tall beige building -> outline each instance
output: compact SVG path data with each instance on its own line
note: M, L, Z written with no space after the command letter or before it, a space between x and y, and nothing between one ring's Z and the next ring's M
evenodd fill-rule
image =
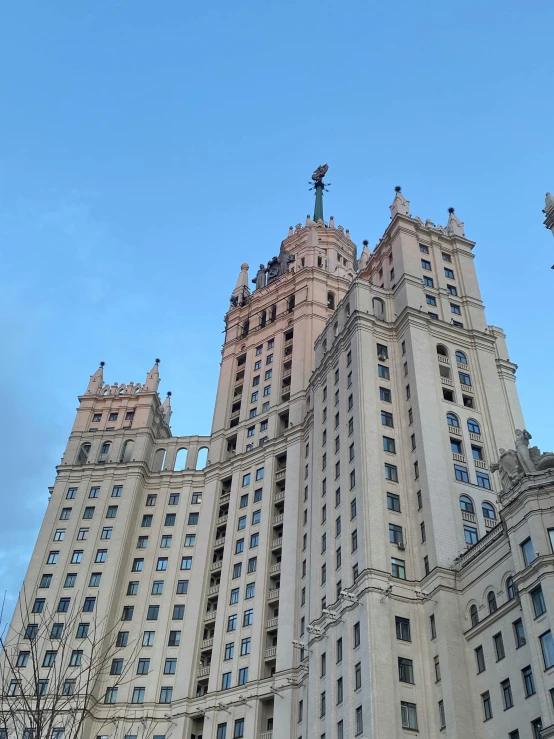
M33 631L46 616L63 627L41 638L39 679L48 680L55 663L69 681L74 653L91 650L83 632L114 635L117 647L89 688L97 703L83 727L85 737L193 739L328 739L420 737L535 739L554 736L554 456L530 448L503 331L487 324L473 260L473 245L452 208L445 228L413 216L399 187L392 204L390 223L372 253L365 244L359 260L347 229L322 220L323 170L313 173L317 199L315 217L289 230L278 254L251 279L244 263L226 317L226 330L211 436L174 437L170 428L170 398L160 401L157 362L142 384L105 384L102 366L91 378L78 410L25 581L24 600L11 625L12 662L23 675ZM65 649L58 647L68 613L72 618ZM59 739L66 720L62 712L53 723Z

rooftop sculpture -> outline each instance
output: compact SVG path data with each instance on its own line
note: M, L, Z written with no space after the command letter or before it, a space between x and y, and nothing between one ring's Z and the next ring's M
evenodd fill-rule
M515 450L499 449L500 456L498 462L491 465L491 472L499 471L503 494L506 494L520 482L524 477L533 475L554 468L554 453L548 452L542 453L537 446L529 447L529 442L533 436L525 429L516 429Z

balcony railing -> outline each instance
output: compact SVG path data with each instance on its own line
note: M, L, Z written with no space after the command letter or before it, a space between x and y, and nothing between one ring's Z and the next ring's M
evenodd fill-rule
M279 491L275 493L273 500L274 503L277 503L283 500L284 500L285 495L285 491Z
M274 618L268 619L266 626L267 629L273 629L277 627L278 625L278 616Z
M280 537L278 538L273 540L272 544L272 548L277 548L282 546L282 537Z
M474 463L476 467L483 469L487 469L487 465L485 461L477 459L474 459Z
M453 453L453 459L458 462L464 462L464 464L466 460L465 455L458 453Z
M268 601L272 601L277 600L279 599L280 591L279 589L272 589L268 591Z
M275 526L283 523L284 515L285 514L280 514L273 517L273 525Z
M450 434L457 435L462 435L461 429L459 427L451 426L449 424L448 429Z
M200 667L198 671L198 677L200 678L209 676L210 672L210 666L205 666L207 667Z
M212 571L221 569L222 567L223 561L221 560L217 560L219 561L212 562L211 569Z
M284 469L277 470L275 473L275 480L278 481L284 480L286 476L286 468L282 468Z
M459 362L457 362L457 367L462 370L469 370L469 366L467 364Z
M461 389L464 393L465 392L473 393L474 391L472 386L464 385L466 384L461 384Z
M217 613L217 609L210 611L205 614L204 623L214 621L216 620Z
M230 499L230 493L223 493L222 491L220 498L220 503L223 504L229 501Z
M240 413L240 409L231 413L230 418L232 420L239 417Z
M211 639L206 639L201 642L201 648L202 650L212 648L213 646L213 638L209 638Z
M224 537L215 540L214 545L215 548L223 547L225 542L225 538Z
M466 511L462 511L462 519L465 521L475 523L476 521L476 516L474 513L470 513Z
M218 584L211 586L208 588L207 595L210 596L217 594L219 592L220 586L221 585Z
M450 364L450 361L448 357L438 354L437 356L437 360L442 363L446 364Z
M225 514L217 519L216 524L218 526L222 525L227 522L228 518L228 514Z
M276 647L270 647L265 650L265 658L267 659L274 658L276 655Z
M271 565L270 569L270 573L277 573L281 571L281 562Z
M469 434L471 440L480 442L482 439L481 434L478 434L471 432Z
M453 386L453 382L450 378L442 377L441 375L441 380L442 384L449 386Z
M272 731L265 731L267 732L262 732L260 735L260 739L272 739L273 733Z
M487 518L485 518L485 528L490 529L494 528L497 524L499 522L495 519Z

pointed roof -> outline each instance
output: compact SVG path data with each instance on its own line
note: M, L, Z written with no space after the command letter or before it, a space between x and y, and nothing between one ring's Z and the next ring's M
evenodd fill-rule
M363 270L367 265L369 261L370 257L369 243L366 239L363 242L363 247L362 251L358 260L358 264L359 270Z
M172 414L171 403L170 399L172 394L171 391L167 391L167 396L162 406L162 411L164 419L167 425L169 425L170 419Z
M452 207L448 209L449 215L447 226L447 233L450 235L455 235L465 237L464 227L464 223L459 220L455 214L454 208Z
M396 194L392 204L389 206L391 213L391 219L398 214L409 216L409 201L406 200L402 194L400 186L395 186L395 192Z
M103 368L105 364L102 360L99 367L94 374L90 376L90 379L87 387L86 394L97 394L99 390L103 385Z
M157 391L160 382L159 367L160 359L157 358L154 365L150 371L147 375L144 385L144 391Z

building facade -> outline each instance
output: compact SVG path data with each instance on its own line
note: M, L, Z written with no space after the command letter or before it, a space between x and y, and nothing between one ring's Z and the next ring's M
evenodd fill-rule
M321 217L290 228L278 254L250 280L243 263L228 312L211 436L174 437L170 428L170 396L160 402L158 361L141 384L107 384L100 366L82 396L6 643L12 671L4 669L3 706L37 679L72 693L74 710L85 691L92 699L81 729L85 737L163 737L174 739L326 739L422 737L535 739L554 736L554 471L554 457L530 447L515 386L516 365L510 362L502 329L487 324L473 261L473 246L452 208L445 228L413 216L398 187L388 227L372 253L365 242L359 260L348 231ZM87 661L100 642L107 656L85 687L75 660ZM57 712L48 729L67 734L67 707ZM323 174L315 172L316 216L322 216ZM29 656L35 649L37 674L28 679ZM3 722L9 737L14 711ZM21 726L34 723L34 715L23 716Z

